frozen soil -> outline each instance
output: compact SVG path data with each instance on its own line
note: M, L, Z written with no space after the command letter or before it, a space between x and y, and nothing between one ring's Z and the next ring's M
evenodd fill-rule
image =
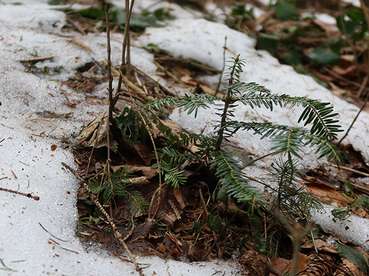
M76 134L82 126L97 114L105 109L106 97L106 84L99 85L91 95L76 92L62 85L62 81L75 74L78 68L94 60L103 61L105 57L105 38L103 34L82 36L75 33L62 33L61 28L65 23L65 13L51 9L46 0L26 0L20 1L2 0L0 4L0 153L0 187L40 196L38 201L22 196L0 191L1 218L0 229L0 275L136 275L133 266L92 245L82 244L75 235L77 217L76 202L77 180L61 167L62 161L74 167L73 157L69 149L64 147L62 141ZM135 44L132 59L135 65L150 75L155 75L156 69L152 55L141 48L149 43L154 43L174 56L193 59L218 69L222 68L224 36L228 37L228 48L242 56L247 62L247 68L241 78L245 81L253 81L264 85L276 93L307 96L331 102L341 116L342 125L346 128L358 110L356 107L334 96L310 77L298 74L290 67L282 65L267 53L254 50L254 41L245 35L229 29L225 25L198 19L199 15L182 11L177 5L173 7L182 18L171 22L166 28L150 28ZM237 266L230 262L188 263L164 260L154 257L139 258L140 263L148 264L144 275L237 275ZM330 212L333 206L326 206L325 211L314 215L315 221L327 231L369 249L369 222L365 219L354 216L340 223L333 222ZM171 117L185 128L192 131L212 131L215 109L199 112L197 119L187 116L177 109ZM352 145L369 163L368 131L369 114L363 113L345 142ZM261 118L291 125L296 121L296 111L277 110L272 117L266 112L239 108L237 115L238 119ZM257 157L270 149L270 143L260 143L247 133L242 133L233 140ZM25 68L20 61L29 59L35 56L53 58L34 64L37 69L50 68L50 75L26 73ZM319 165L311 153L306 153L304 166L313 168ZM260 178L263 170L272 160L267 160L252 171ZM119 53L120 36L113 36L113 53ZM216 83L217 77L204 78L210 84ZM118 64L119 54L115 54L113 63ZM77 104L74 109L67 104L72 101ZM11 5L17 1L20 5Z

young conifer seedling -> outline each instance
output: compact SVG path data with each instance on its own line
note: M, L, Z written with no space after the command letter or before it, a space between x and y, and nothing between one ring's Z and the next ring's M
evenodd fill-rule
M197 160L210 168L218 180L217 190L226 192L228 196L233 197L238 203L253 204L262 198L249 183L249 177L243 173L241 168L229 152L224 149L224 143L239 131L251 131L262 138L270 138L273 142L272 153L267 155L280 155L279 161L273 165L273 169L278 188L274 189L278 206L282 209L291 205L295 206L294 213L302 213L313 205L314 201L308 197L307 193L297 187L297 165L304 147L314 148L319 158L325 157L336 162L340 162L340 155L334 143L341 129L338 119L338 115L331 104L304 97L297 97L284 94L274 94L265 87L255 83L243 83L240 78L245 62L237 56L231 61L227 75L228 85L218 113L219 118L213 133L207 136L199 134L191 134L183 132L179 135L174 135L157 119L152 119L152 124L156 124L160 130L168 136L168 145L161 150L161 166L165 179L166 184L177 187L186 183L186 177L183 170L185 162ZM299 106L304 109L298 120L302 127L292 127L269 122L241 121L235 119L235 109L240 105L244 105L253 109L260 108L269 109L272 113L275 106L289 109ZM219 98L209 95L197 94L195 95L187 95L181 98L171 97L156 100L148 104L145 108L149 110L148 114L156 114L167 107L176 107L181 108L189 114L197 115L199 109L207 109L211 105L219 105ZM190 143L195 144L198 149L195 153L181 149L185 148Z

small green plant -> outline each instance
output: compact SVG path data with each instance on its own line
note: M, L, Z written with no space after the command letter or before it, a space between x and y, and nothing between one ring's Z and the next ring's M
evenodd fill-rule
M125 200L127 203L130 211L133 216L144 213L143 212L147 209L148 205L147 201L139 191L135 190L132 181L130 181L130 174L123 167L115 172L112 173L108 179L105 174L101 175L97 175L89 180L89 188L91 192L97 195L101 200L103 204L107 204L111 202L120 198Z
M299 175L297 167L297 163L296 159L291 162L287 160L276 160L278 161L272 164L272 175L275 180L277 188L275 203L274 205L282 212L286 215L289 215L300 219L306 222L309 218L310 210L313 209L321 209L321 204L306 191L302 187L298 185ZM284 212L288 209L288 213Z
M350 7L341 15L336 18L337 26L346 39L350 39L355 42L364 39L368 31L368 27L364 13L362 9L357 7Z
M252 8L248 8L243 4L237 4L232 7L231 12L226 18L226 22L225 23L232 28L239 30L243 30L248 29L247 25L252 25L255 21L254 13Z
M283 20L298 20L299 16L297 7L296 2L295 0L278 0L275 5L274 7L276 15L277 18Z
M162 26L165 21L175 18L171 15L169 10L164 8L160 8L153 11L144 10L140 13L134 13L130 19L130 27L132 31L136 32L140 32L144 31L148 27L157 27ZM63 11L67 12L70 15L76 15L88 19L96 21L105 22L105 12L104 7L95 6L77 10L72 10L68 8L63 8ZM116 7L108 5L109 9L109 19L111 23L123 30L127 24L126 19L127 18L126 11ZM52 2L54 3L60 4L58 1Z
M341 129L337 119L338 114L334 112L332 105L304 97L295 97L285 94L279 95L271 93L268 89L255 83L244 83L239 79L245 62L236 56L232 61L227 74L228 86L226 93L222 100L222 107L218 109L219 119L213 134L209 136L189 134L168 136L168 147L162 150L161 167L167 184L177 187L186 183L186 177L184 173L185 161L190 162L196 161L206 167L210 168L218 180L216 191L220 194L225 193L240 203L253 205L262 201L260 195L249 183L249 177L243 173L239 163L223 148L226 141L240 131L251 131L262 138L269 138L273 140L272 155L280 155L285 160L274 166L275 176L278 183L277 195L279 208L290 209L290 203L295 206L294 213L305 213L307 209L314 206L315 201L310 198L307 193L296 187L296 168L297 160L302 158L301 154L303 147L310 147L315 148L319 158L324 157L338 161L340 160L340 155L333 143ZM235 120L235 109L242 104L253 108L265 108L272 111L275 106L289 108L299 106L305 108L297 121L303 123L303 127L292 127L265 122L261 123L252 121L248 122ZM191 114L197 115L199 109L206 109L213 105L220 106L219 99L213 96L199 94L201 95L187 95L181 98L171 97L156 100L150 103L145 107L149 114L157 114L167 107L179 107ZM197 152L186 151L186 146L192 143L197 147ZM170 131L163 126L159 124L158 128L168 135ZM152 119L151 123L156 124L159 120Z

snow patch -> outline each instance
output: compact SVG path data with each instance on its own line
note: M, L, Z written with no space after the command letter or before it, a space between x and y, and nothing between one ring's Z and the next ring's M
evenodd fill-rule
M191 58L220 70L222 69L223 65L222 57L225 38L227 38L227 47L236 53L243 53L254 47L256 41L236 31L229 28L223 24L211 22L204 19L181 19L170 22L167 27L161 28L148 28L146 32L139 40L139 44L142 46L152 43L172 54L177 57Z
M48 32L59 30L65 23L65 14L62 12L49 9L47 5L42 4L26 5L21 4L17 5L1 5L0 1L1 8L0 9L0 24L3 27L13 28L32 29L36 29Z
M365 250L369 251L369 220L364 218L359 217L355 215L351 215L344 220L335 219L332 213L333 207L328 205L324 205L323 211L319 212L317 211L313 213L313 220L322 227L323 231L330 233L334 233L338 236L345 241L351 242L358 245L362 246Z
M0 231L2 235L0 242L0 275L87 275L91 276L106 275L137 275L131 264L123 261L95 247L84 248L75 234L77 220L76 195L79 184L75 177L63 169L61 162L74 166L73 156L70 151L63 149L59 140L44 137L69 136L93 116L106 107L82 102L86 95L77 92L67 91L73 99L80 99L82 103L74 109L65 105L66 99L59 82L74 74L76 69L87 62L104 61L106 57L105 34L82 36L75 34L60 35L60 29L64 23L65 15L41 4L48 1L22 0L23 5L3 5L4 1L0 1L0 54L2 58L0 65L0 187L6 188L39 196L41 200L37 201L22 196L0 191ZM139 262L147 265L144 271L145 275L213 275L220 272L224 275L236 275L239 269L231 262L188 263L173 261L166 261L156 257L139 258ZM62 67L61 73L50 76L27 73L20 60L35 57L53 56L53 60L36 63L39 68L46 66L53 68ZM132 57L134 64L150 75L156 71L152 55L140 48L132 48ZM119 64L121 35L115 35L112 42L113 64ZM71 42L76 37L92 50L88 50ZM46 118L49 113L60 115L71 115L64 118ZM56 150L52 150L52 144L58 145ZM107 91L96 91L101 94Z
M360 0L344 0L342 1L348 4L350 4L354 6L360 7Z

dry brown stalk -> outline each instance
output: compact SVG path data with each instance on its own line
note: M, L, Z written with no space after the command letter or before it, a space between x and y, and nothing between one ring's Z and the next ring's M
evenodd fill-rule
M125 8L126 18L122 44L122 52L120 70L123 74L125 68L129 69L130 65L131 65L130 40L130 23L131 17L133 12L134 0L125 0ZM116 91L118 93L121 89L121 88L123 81L122 74L120 74Z
M99 201L97 197L94 193L92 193L86 181L76 173L74 169L73 169L68 165L66 163L62 162L63 167L67 169L70 172L80 181L84 188L90 195L91 199L95 205L103 215L112 229L114 236L119 242L127 253L130 260L135 266L136 271L138 272L140 276L144 276L143 271L143 269L142 269L137 261L137 256L133 254L126 244L124 235L119 231L111 216L109 215Z
M31 193L27 193L16 191L11 189L5 188L0 187L0 191L11 193L18 195L20 195L26 197L27 197L36 201L38 201L40 199L39 196L36 196Z

